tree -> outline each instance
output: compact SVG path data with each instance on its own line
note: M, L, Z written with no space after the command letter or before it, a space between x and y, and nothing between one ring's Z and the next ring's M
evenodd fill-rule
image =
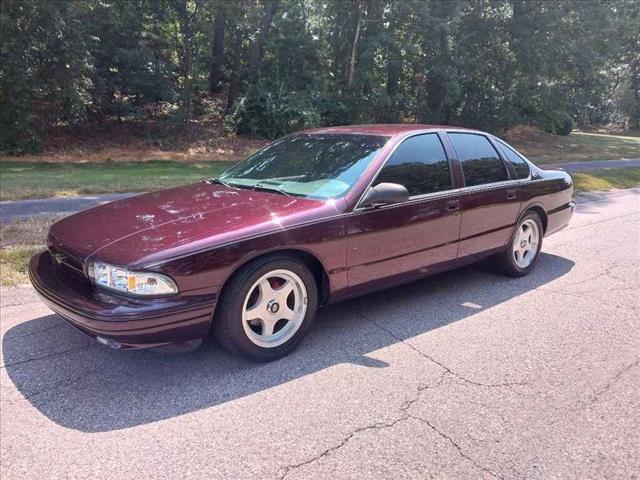
M216 93L222 90L223 85L222 78L222 66L224 62L224 36L226 20L226 4L223 2L219 2L215 11L215 17L213 23L212 46L212 57L211 68L209 76L209 92Z
M0 0L0 150L13 152L38 151L43 131L59 125L161 118L167 125L186 126L206 108L218 108L206 97L226 92L227 123L243 131L270 137L312 125L404 121L458 124L499 131L519 122L536 123L552 131L559 122L568 124L567 115L582 124L617 122L640 126L640 4L637 0L597 1L559 0L171 0L102 1L98 0Z

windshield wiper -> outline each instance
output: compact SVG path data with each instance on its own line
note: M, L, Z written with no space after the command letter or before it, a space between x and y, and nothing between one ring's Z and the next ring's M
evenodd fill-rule
M270 185L268 186L261 183L257 183L253 186L253 190L258 190L276 192L284 195L289 197L293 197L297 195L295 195L290 193L276 186L272 186Z
M273 185L266 185L263 183L257 183L253 185L246 185L226 182L217 178L212 178L207 180L207 183L214 184L219 184L231 188L235 188L257 190L272 192L274 192L290 197L299 197L304 195L294 194L290 193L277 186Z
M208 183L213 184L218 184L222 185L226 187L232 187L232 185L221 180L217 178L211 178L205 181Z

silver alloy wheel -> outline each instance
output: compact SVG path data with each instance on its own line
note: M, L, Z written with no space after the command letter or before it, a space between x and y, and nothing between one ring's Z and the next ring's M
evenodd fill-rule
M525 268L529 267L535 258L537 253L540 238L538 225L533 219L527 219L519 227L514 239L512 249L516 264L521 268Z
M249 290L243 305L242 316L242 325L245 333L252 343L262 348L272 348L282 345L293 337L302 324L306 314L308 298L306 288L300 277L292 271L283 269L278 269L267 273L258 279Z

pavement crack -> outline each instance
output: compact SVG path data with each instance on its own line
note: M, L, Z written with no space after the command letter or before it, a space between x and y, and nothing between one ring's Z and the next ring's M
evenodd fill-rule
M466 460L470 462L477 468L481 470L495 478L502 479L503 477L486 467L480 464L475 460L463 451L459 444L450 436L446 434L439 429L429 421L425 419L415 415L408 414L409 418L416 420L426 425L438 435L450 443L457 451L460 456Z
M509 387L527 385L523 383L510 383L506 382L493 384L474 381L466 378L397 336L393 332L379 324L360 312L355 313L389 335L399 342L407 346L424 358L433 363L442 369L442 374L435 382L419 385L414 396L404 401L399 407L400 417L387 422L378 422L355 429L343 438L340 442L301 462L288 465L282 468L282 473L278 476L278 480L284 480L292 472L299 468L312 464L326 457L339 450L346 445L360 433L373 430L381 430L393 427L398 424L412 419L427 425L437 434L449 442L457 451L460 456L470 462L477 468L495 478L501 479L502 477L479 463L464 452L458 443L449 436L438 429L430 422L409 412L410 407L418 402L425 391L441 386L447 377L451 376L471 385L482 387Z
M79 375L68 377L61 380L57 382L53 385L47 388L40 390L28 395L24 396L24 399L29 400L33 399L33 398L59 389L62 387L69 387L74 386L86 378L91 376L95 374L95 370L90 370Z
M579 400L573 404L574 405L563 410L559 413L562 413L562 418L558 418L551 422L552 426L563 420L566 415L570 413L575 414L580 412L589 406L595 404L603 396L619 381L621 377L635 367L640 366L640 358L639 358L617 371L613 377L601 388L594 393L587 399L583 400Z
M353 438L360 433L365 431L383 429L392 427L401 422L407 421L410 418L407 414L390 422L380 422L356 429L348 435L338 444L323 451L317 455L305 461L296 464L288 465L283 469L283 473L280 475L279 480L284 480L293 470L311 464L340 449L348 443Z
M10 363L5 364L0 367L0 369L4 369L41 360L55 357L67 354L81 351L95 347L95 343L91 342L80 347L76 347L63 350L44 355Z
M12 341L29 337L36 335L40 335L49 331L68 326L64 323L60 322L60 323L55 324L42 329L32 331L19 335L12 337Z
M620 369L606 385L592 395L590 399L591 404L595 403L600 397L607 393L612 386L619 381L621 377L631 369L640 365L640 358Z
M466 383L480 387L491 388L502 387L511 388L515 386L524 386L528 384L525 382L513 382L487 383L481 382L467 378L461 374L452 370L446 365L427 354L402 338L393 333L393 331L381 325L366 315L360 312L356 312L360 317L371 323L379 329L385 332L397 341L405 345L424 358L435 364L451 375Z

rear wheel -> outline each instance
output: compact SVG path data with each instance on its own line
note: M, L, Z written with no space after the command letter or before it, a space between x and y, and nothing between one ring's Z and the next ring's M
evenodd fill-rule
M520 277L529 273L534 267L538 259L542 245L543 233L543 227L540 217L536 212L530 211L521 219L518 225L508 248L496 257L498 269L504 274L515 277Z
M315 279L305 264L293 256L283 255L274 255L251 263L243 268L230 280L216 309L217 313L214 325L215 336L225 349L257 361L270 361L286 355L299 343L315 317L317 306L317 289Z

